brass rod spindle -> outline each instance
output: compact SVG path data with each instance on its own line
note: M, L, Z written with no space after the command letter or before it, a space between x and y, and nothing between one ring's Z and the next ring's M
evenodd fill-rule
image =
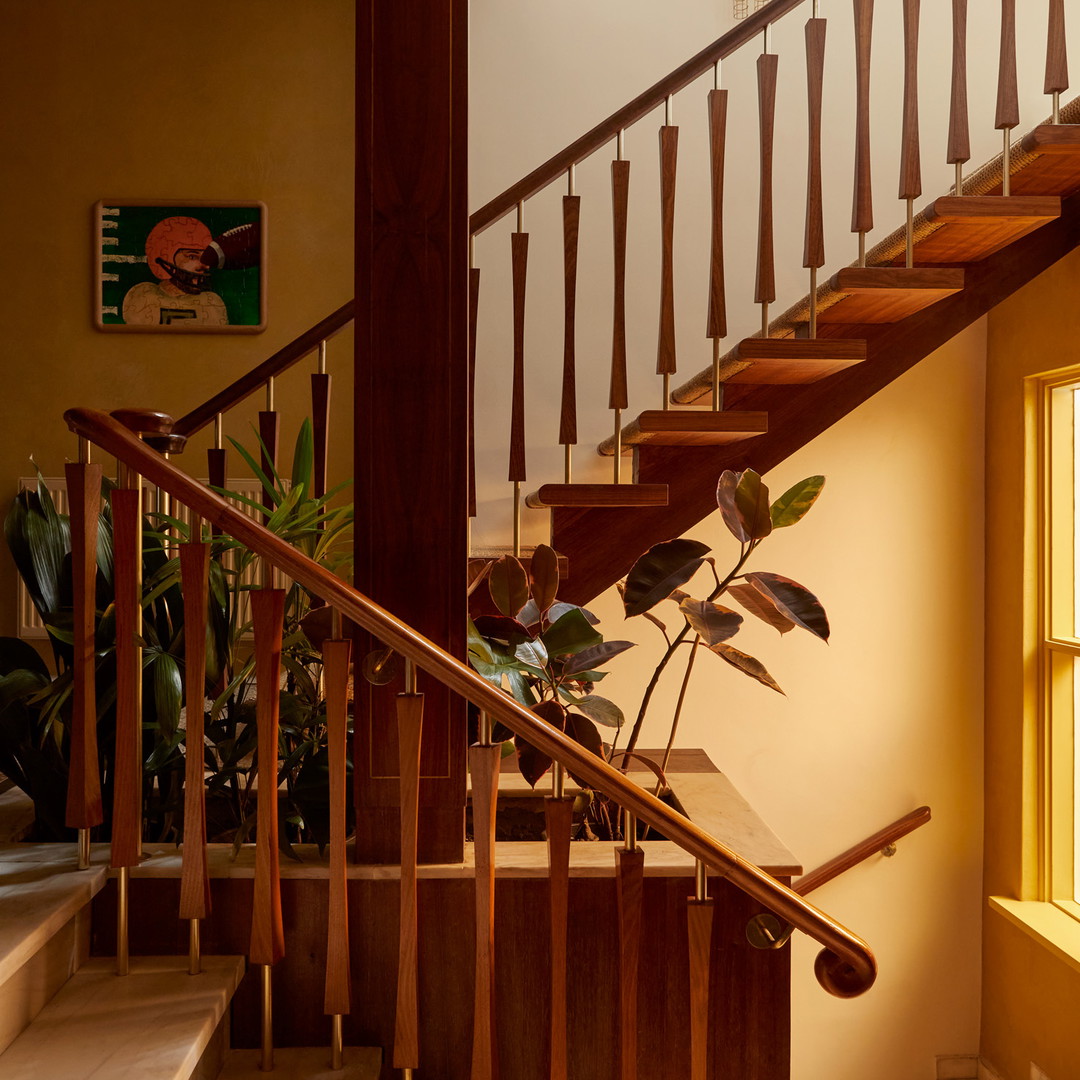
M1002 175L1002 197L1009 197L1011 193L1011 145L1010 141L1011 129L1005 127L1003 134Z
M1015 19L1015 0L1001 0L1001 21L997 103L994 126L1003 132L1002 196L1009 196L1011 188L1010 176L1011 168L1011 130L1020 123L1017 81Z
M810 273L809 336L815 339L817 331L817 315L816 294L817 270L825 263L821 147L823 79L827 21L815 17L807 21L805 28L808 110L808 150L806 215L804 245L804 266Z
M905 266L911 269L914 265L914 237L913 222L914 218L913 201L911 197L906 200L906 233L905 256Z
M1060 124L1060 95L1057 91L1052 94L1052 109L1051 122L1054 126Z
M321 375L327 374L327 344L326 339L319 341L318 350L317 373Z
M663 401L662 410L669 410L671 406L670 399L670 373L665 372L662 377L662 393Z
M117 885L117 929L116 972L117 976L128 976L130 969L129 944L129 924L130 868L126 865L118 868Z
M331 1069L337 1071L343 1069L343 1018L341 1014L336 1014L331 1017Z
M80 828L78 831L78 851L77 864L79 870L88 869L90 865L91 855L90 828Z
M712 337L712 343L713 347L712 354L712 411L723 411L723 388L720 378L721 356L720 337Z
M696 860L695 865L695 899L698 901L703 901L707 899L707 868L705 863L701 860Z
M569 443L564 446L564 483L568 484L572 483L572 447Z
M626 264L630 163L624 158L624 132L619 130L616 140L616 158L611 165L613 243L613 278L612 345L608 406L614 413L615 450L613 462L613 482L617 484L621 482L621 412L628 407L626 328Z
M818 271L818 267L811 267L809 270L809 296L810 300L809 313L809 338L816 338L818 317L816 300Z
M265 1072L274 1071L273 1018L272 965L263 963L260 967L261 1013L260 1070Z
M552 768L552 797L556 799L561 799L565 797L565 779L566 777L565 768L560 762L554 762Z
M952 76L947 161L955 165L955 177L954 194L960 197L963 193L962 173L964 165L970 158L970 146L967 89L967 12L968 0L952 0L953 29L952 58Z
M265 388L266 398L266 412L274 412L275 388L275 377L271 376L267 379Z
M768 307L776 298L773 231L773 167L776 95L778 56L768 52L768 27L765 32L765 50L757 59L757 71L759 114L760 173L757 271L754 301L762 306L762 337L769 337Z
M866 235L873 227L870 119L870 95L873 0L854 0L855 43L856 49L856 111L855 174L851 231L858 234L858 266L866 266Z
M914 264L913 237L913 200L921 195L921 174L918 97L918 56L920 0L903 0L904 86L899 187L898 197L907 202L906 251L906 266L910 267Z
M629 810L624 810L624 846L626 851L631 852L638 850L637 829L637 820L635 815Z
M78 440L78 462L81 464L89 464L91 460L91 452L89 440L79 435Z
M618 408L614 410L614 437L613 482L618 485L621 481L622 447L622 441L621 418L622 410Z
M198 975L201 971L201 957L200 920L192 917L189 921L189 975Z
M514 551L515 557L520 556L520 485L527 477L526 459L524 343L526 298L526 286L529 234L524 231L524 202L519 202L517 210L517 229L511 236L513 311L513 363L510 444L508 478L514 485L513 511Z
M515 558L520 558L521 554L521 481L515 480L513 490L513 554Z
M214 448L220 450L223 444L223 420L221 412L216 414L214 421Z

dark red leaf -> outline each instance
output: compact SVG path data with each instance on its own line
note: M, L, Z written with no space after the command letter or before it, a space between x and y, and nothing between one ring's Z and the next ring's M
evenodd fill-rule
M493 601L500 612L514 619L529 599L529 589L528 578L524 569L520 562L512 556L504 555L493 563L488 580L489 590Z
M745 575L747 581L773 603L786 616L799 626L827 642L830 630L826 614L817 598L803 586L791 579L769 572L753 572Z
M692 540L678 539L656 544L637 560L627 576L623 596L625 612L628 617L643 613L668 596L693 576L703 563L703 557L711 550L708 546Z
M732 596L749 612L773 627L782 635L794 628L795 623L776 607L771 598L749 585L730 585L726 591L728 595Z
M729 645L719 644L711 647L711 650L734 667L772 689L782 694L785 693L765 668L763 664L755 658Z

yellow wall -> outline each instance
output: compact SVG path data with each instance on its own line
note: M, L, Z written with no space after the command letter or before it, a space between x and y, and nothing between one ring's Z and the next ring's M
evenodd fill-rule
M1035 765L1036 718L1030 693L1035 625L1033 496L1029 465L1025 476L1024 378L1078 363L1076 343L1080 338L1080 310L1075 300L1080 253L1074 252L996 309L990 317L987 417L987 657L985 892L990 895L1036 900ZM993 910L984 915L984 985L982 1022L984 1055L1008 1080L1027 1080L1032 1060L1056 1080L1080 1076L1080 1058L1075 1035L1075 1018L1080 1012L1080 974Z
M100 3L36 0L4 6L4 62L0 67L0 150L4 189L3 391L0 395L0 505L6 506L33 454L46 476L59 475L76 448L60 417L68 406L146 406L181 416L352 296L353 52L351 0L226 0L193 10L129 0ZM100 198L264 200L268 207L268 328L263 334L187 335L101 333L92 327L93 237L91 207ZM351 415L351 332L329 345L338 419ZM297 370L278 385L284 442L290 447L306 395L306 375ZM0 633L14 632L15 573L6 554L0 560ZM339 473L351 473L351 422L340 422L332 455ZM252 445L249 423L260 401L227 424L226 432ZM189 448L189 468L205 477L204 439Z

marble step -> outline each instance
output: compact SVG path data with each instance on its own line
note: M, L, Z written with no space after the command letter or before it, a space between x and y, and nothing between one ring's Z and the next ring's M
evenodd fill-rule
M270 1075L277 1080L379 1080L382 1061L382 1050L376 1047L346 1047L343 1055L343 1069L336 1071L331 1069L329 1051L327 1047L304 1048L276 1048L274 1052L274 1068L271 1074L260 1069L261 1054L259 1050L231 1050L218 1080L263 1080Z
M187 974L187 957L133 957L129 975L117 977L113 959L91 959L80 968L0 1058L0 1076L7 1080L91 1080L187 1080L216 1075L218 1064L202 1058L222 1057L228 1005L243 975L245 963L243 957L203 956L203 972L195 977Z

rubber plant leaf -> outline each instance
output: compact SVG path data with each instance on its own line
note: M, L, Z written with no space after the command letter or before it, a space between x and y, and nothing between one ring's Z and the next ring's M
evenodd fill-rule
M603 641L602 637L590 624L583 610L579 608L571 608L552 624L541 637L549 656L562 656L578 653Z
M517 752L519 770L528 783L534 787L539 779L551 768L552 759L519 735L514 739ZM540 718L561 731L565 730L567 719L566 709L557 702L549 700L532 705L530 710Z
M797 523L807 513L822 491L825 481L825 476L815 475L804 479L791 487L772 504L770 511L773 528L788 527Z
M727 587L726 594L736 599L747 611L774 628L782 635L788 632L795 627L795 623L781 611L767 598L751 585L739 584Z
M830 631L826 613L817 598L803 586L789 578L769 572L752 572L745 575L746 580L775 606L783 614L796 624L824 641L828 640Z
M546 612L555 600L559 583L558 555L550 546L542 544L537 546L530 563L531 592L540 616Z
M623 726L625 719L623 712L616 704L607 699L594 694L589 694L572 702L572 706L587 716L595 722L611 728L619 729Z
M515 618L530 598L528 579L524 569L517 559L509 555L503 555L493 564L488 578L489 592L496 607L504 616Z
M623 640L602 642L583 650L566 663L563 669L563 675L571 675L588 671L633 647L636 643Z
M604 746L602 737L591 720L584 716L571 713L567 716L566 727L566 733L587 750L595 754L600 758L604 759ZM590 787L589 782L569 770L572 779L582 787Z
M784 694L784 692L759 660L729 645L723 644L718 644L710 647L710 650L740 671L779 693Z
M627 617L643 614L688 581L704 562L704 557L710 550L709 546L693 540L676 539L655 544L637 560L627 576L623 596L624 609Z
M737 633L743 621L743 617L733 610L712 602L687 598L680 602L679 609L685 616L691 627L701 638L707 646L711 647L732 637Z

